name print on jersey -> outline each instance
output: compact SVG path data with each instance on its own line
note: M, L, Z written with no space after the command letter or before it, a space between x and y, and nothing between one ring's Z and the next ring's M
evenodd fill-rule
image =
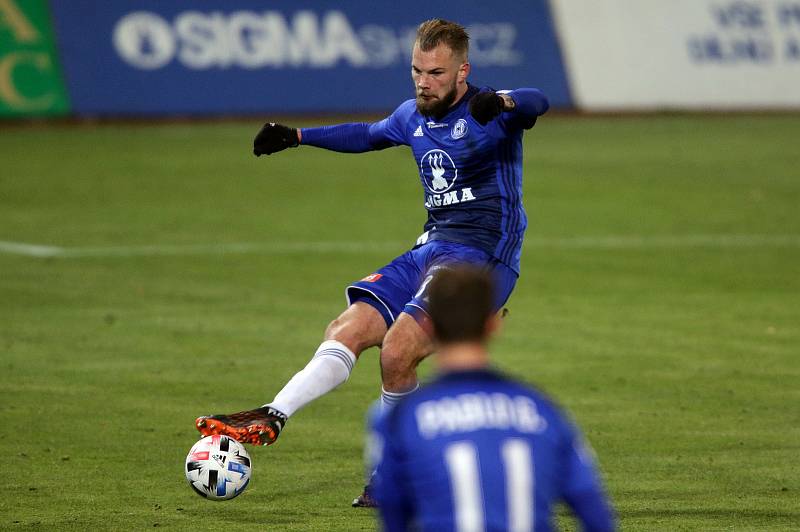
M448 153L440 149L434 149L425 153L420 160L420 175L425 186L432 194L426 194L425 207L429 209L435 207L447 206L477 199L469 187L451 191L458 177L458 169Z
M453 434L489 429L506 430L514 430L528 434L543 432L548 426L547 421L539 415L536 403L529 397L522 395L511 396L503 393L489 393L477 392L460 394L454 397L445 397L441 399L425 401L417 406L415 413L418 431L423 438L447 437Z

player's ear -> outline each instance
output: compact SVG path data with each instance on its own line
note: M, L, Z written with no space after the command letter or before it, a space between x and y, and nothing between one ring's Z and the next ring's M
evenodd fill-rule
M470 63L466 62L459 67L459 70L457 76L457 81L460 83L466 82L468 76L471 68Z
M486 337L489 338L493 337L500 333L502 329L503 323L502 317L500 312L499 312L492 315L487 321L485 330L486 332Z

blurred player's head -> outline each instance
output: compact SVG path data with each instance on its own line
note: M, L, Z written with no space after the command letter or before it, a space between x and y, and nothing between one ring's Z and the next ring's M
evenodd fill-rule
M470 70L468 59L469 37L464 27L456 23L440 19L432 19L422 23L418 28L412 52L412 77L415 87L417 109L421 114L438 118L446 114L448 108L467 91L466 80Z
M439 353L446 351L448 347L465 345L484 346L498 325L498 319L494 310L494 285L492 277L487 272L468 266L457 267L439 270L435 275L428 288L429 301L428 310L431 319L435 339L439 345Z

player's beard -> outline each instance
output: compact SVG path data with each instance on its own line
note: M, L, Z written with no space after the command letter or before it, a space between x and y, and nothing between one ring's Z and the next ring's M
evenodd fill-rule
M426 101L419 93L416 98L416 106L419 113L425 116L430 116L438 120L446 114L448 110L455 101L457 93L455 82L451 89L440 98L433 98Z

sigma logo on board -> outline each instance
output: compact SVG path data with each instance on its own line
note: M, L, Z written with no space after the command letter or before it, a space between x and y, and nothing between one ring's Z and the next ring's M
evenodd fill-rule
M213 12L185 11L168 20L156 13L145 11L131 12L120 18L113 29L112 41L116 51L125 62L138 69L153 70L163 68L176 61L187 68L195 70L238 67L246 69L292 67L331 68L343 64L358 68L380 68L407 62L415 35L415 27L398 28L376 24L367 24L355 29L343 11L333 10L321 13L302 9L290 16L278 11L256 11ZM524 55L516 47L517 28L512 22L472 24L467 28L472 37L470 54L471 64L485 66L514 66L523 63Z

